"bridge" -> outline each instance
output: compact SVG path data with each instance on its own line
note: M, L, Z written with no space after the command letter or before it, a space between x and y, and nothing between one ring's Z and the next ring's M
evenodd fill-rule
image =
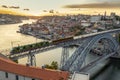
M56 44L52 44L48 46L41 48L40 48L33 50L24 52L17 54L12 54L8 55L11 59L15 60L26 57L27 56L29 56L29 59L31 63L31 65L33 65L35 56L33 55L38 54L39 54L43 52L47 51L61 47L63 48L61 59L61 66L60 64L61 70L65 71L69 71L69 72L73 73L77 71L82 72L86 72L90 69L94 67L96 65L112 56L117 55L119 55L118 48L119 50L119 45L117 41L119 33L120 33L120 29L112 29L114 30L109 30L96 33L87 34L79 36L75 36L72 40L67 41ZM87 54L91 53L89 54L92 54L93 53L97 55L98 55L96 59L94 59L89 63L86 65L84 65ZM67 48L72 45L78 45L78 47L75 51L70 57L69 55L69 49Z

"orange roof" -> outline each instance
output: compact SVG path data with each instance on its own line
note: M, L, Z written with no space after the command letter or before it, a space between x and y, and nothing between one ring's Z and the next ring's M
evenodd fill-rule
M5 71L11 73L13 73L19 75L28 77L37 79L48 80L67 80L67 79L69 75L69 73L68 72L60 71L50 70L44 69L33 67L26 66L15 63L8 59L5 59L0 57L0 69L1 71ZM61 79L62 78L64 79Z

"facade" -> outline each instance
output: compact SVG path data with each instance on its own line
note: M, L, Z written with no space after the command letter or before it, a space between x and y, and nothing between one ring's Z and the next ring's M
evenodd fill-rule
M81 26L87 27L91 25L91 23L87 21L83 20L81 22Z
M12 61L8 59L0 57L0 80L67 80L67 79L69 75L69 74L68 72L58 71L53 70L43 69L36 67L26 66L15 63Z
M6 72L4 71L0 71L0 80L39 80L41 79L37 79L26 77L22 76L11 73Z
M96 23L101 21L101 16L91 16L90 21L90 22L95 23Z

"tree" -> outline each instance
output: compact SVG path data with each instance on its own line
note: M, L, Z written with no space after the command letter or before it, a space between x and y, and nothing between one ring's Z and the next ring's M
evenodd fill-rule
M116 20L120 21L120 16L116 16L118 15L115 16Z
M13 47L13 52L18 53L20 51L20 47L15 47L14 49Z
M57 70L58 68L58 63L55 61L54 60L51 64L51 65L46 64L45 67L45 68Z
M58 70L58 63L55 61L54 60L51 64L52 68L56 70L57 68Z

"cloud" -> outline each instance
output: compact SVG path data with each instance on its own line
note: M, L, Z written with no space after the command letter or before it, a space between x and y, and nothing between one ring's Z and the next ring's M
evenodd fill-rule
M116 3L111 3L105 2L103 3L97 3L83 4L76 4L66 5L62 7L64 8L120 8L120 2Z
M9 8L17 9L21 8L18 6L10 6Z
M3 8L9 8L5 5L2 5Z
M28 11L31 9L26 8L22 10Z
M47 10L43 10L43 12L47 12Z
M49 10L49 13L54 13L54 10Z

